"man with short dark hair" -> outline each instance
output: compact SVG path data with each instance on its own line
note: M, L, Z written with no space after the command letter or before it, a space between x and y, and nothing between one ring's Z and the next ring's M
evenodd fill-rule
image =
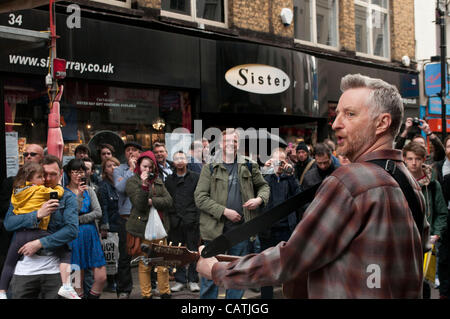
M302 186L303 189L306 189L323 181L327 177L336 169L331 157L332 155L331 149L325 143L320 143L315 146L314 151L314 158L315 162L312 168L305 174Z
M27 243L19 249L19 252L24 255L23 259L18 261L11 284L14 299L34 299L39 297L45 299L54 299L58 298L58 291L62 284L59 272L59 259L50 251L67 244L76 238L78 234L78 204L76 198L69 192L64 192L63 197L59 200L51 199L42 205L39 210L26 214L17 215L13 213L13 207L11 204L5 219L5 228L9 231L14 231L25 228L36 228L42 218L50 215L50 221L48 226L48 230L51 234L45 237L31 241ZM53 188L59 183L62 173L62 165L60 161L56 156L48 155L43 158L44 177L45 179L44 186ZM39 255L35 254L42 248L47 252L43 255Z
M131 203L129 198L126 193L126 184L129 178L133 177L136 164L142 150L142 146L135 142L127 142L125 145L125 155L127 162L122 164L114 169L114 185L117 191L119 198L118 204L120 217L117 222L119 227L118 236L119 234L119 255L117 279L117 287L116 291L119 299L128 299L133 287L133 285L130 264L132 256L128 255L127 250L127 234L125 225L130 215L131 209Z
M302 184L306 173L313 165L315 160L314 159L310 157L310 151L308 147L304 141L300 141L297 146L296 149L297 162L295 164L295 175L300 184L301 186Z
M168 154L167 149L165 144L161 142L155 142L153 145L153 152L157 161L159 170L161 173L160 177L164 183L166 179L166 178L173 173L174 169L175 170L173 166L173 162L167 160Z
M199 211L195 204L194 194L199 178L199 174L195 172L188 170L186 154L181 151L177 151L173 157L173 161L176 171L166 178L165 185L173 200L173 207L169 210L170 228L168 236L170 241L176 244L180 243L185 246L190 250L197 250L200 242L199 219ZM198 280L198 275L196 271L196 263L191 263L188 267L186 276L186 268L177 269L174 275L176 283L171 290L176 292L182 290L186 284L192 292L199 291Z
M90 157L91 156L89 147L88 146L84 144L81 144L77 146L74 151L74 155L76 159L82 159L86 157Z

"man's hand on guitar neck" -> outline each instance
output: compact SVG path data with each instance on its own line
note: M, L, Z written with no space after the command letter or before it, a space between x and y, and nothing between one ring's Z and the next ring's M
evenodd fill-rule
M203 245L199 247L199 254L200 256L197 262L197 266L196 269L200 276L201 276L207 279L212 280L212 269L215 263L219 262L218 261L215 257L207 258L205 258L201 257L201 253L205 246L204 247Z

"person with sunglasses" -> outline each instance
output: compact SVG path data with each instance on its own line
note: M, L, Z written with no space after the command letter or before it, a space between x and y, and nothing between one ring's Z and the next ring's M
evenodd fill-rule
M12 233L8 232L4 229L3 222L4 219L9 207L12 193L15 176L10 176L2 181L0 188L0 272L2 271L4 262L6 257L9 246L11 241ZM36 144L29 144L25 146L23 154L24 160L24 164L30 162L41 163L43 159L44 155L44 149L40 145Z

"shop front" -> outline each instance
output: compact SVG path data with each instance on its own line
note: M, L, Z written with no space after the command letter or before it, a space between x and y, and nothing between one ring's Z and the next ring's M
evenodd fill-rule
M66 60L67 77L59 83L65 87L61 102L61 126L64 142L64 163L72 158L75 147L80 143L89 144L94 161L99 162L96 148L101 142L116 145L118 158L124 161L123 144L129 140L138 141L148 150L155 141L167 141L168 136L178 128L194 136L194 120L201 120L201 134L210 127L268 128L277 128L283 138L297 137L299 132L309 138L317 129L318 121L325 122L327 114L326 91L319 88L318 77L318 60L311 56L292 50L241 41L206 38L87 18L81 18L81 28L70 28L66 23L67 15L57 13L57 56ZM0 130L5 132L5 144L1 147L2 177L14 175L23 160L22 153L25 144L34 143L46 146L49 97L44 79L48 72L48 48L20 52L0 51L0 89L4 102ZM16 13L22 15L22 28L45 31L49 13L41 10L26 10ZM1 14L0 24L8 25L8 14ZM304 131L292 131L300 125Z

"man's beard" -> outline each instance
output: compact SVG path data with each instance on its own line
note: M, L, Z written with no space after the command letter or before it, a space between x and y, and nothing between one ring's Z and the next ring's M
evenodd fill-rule
M356 136L347 137L345 143L344 147L340 147L338 146L337 150L337 154L345 156L352 162L357 159L355 158L363 153L367 147L373 145L375 141L375 135L369 136L365 135L365 132L359 131L354 135ZM367 131L371 132L370 127Z

